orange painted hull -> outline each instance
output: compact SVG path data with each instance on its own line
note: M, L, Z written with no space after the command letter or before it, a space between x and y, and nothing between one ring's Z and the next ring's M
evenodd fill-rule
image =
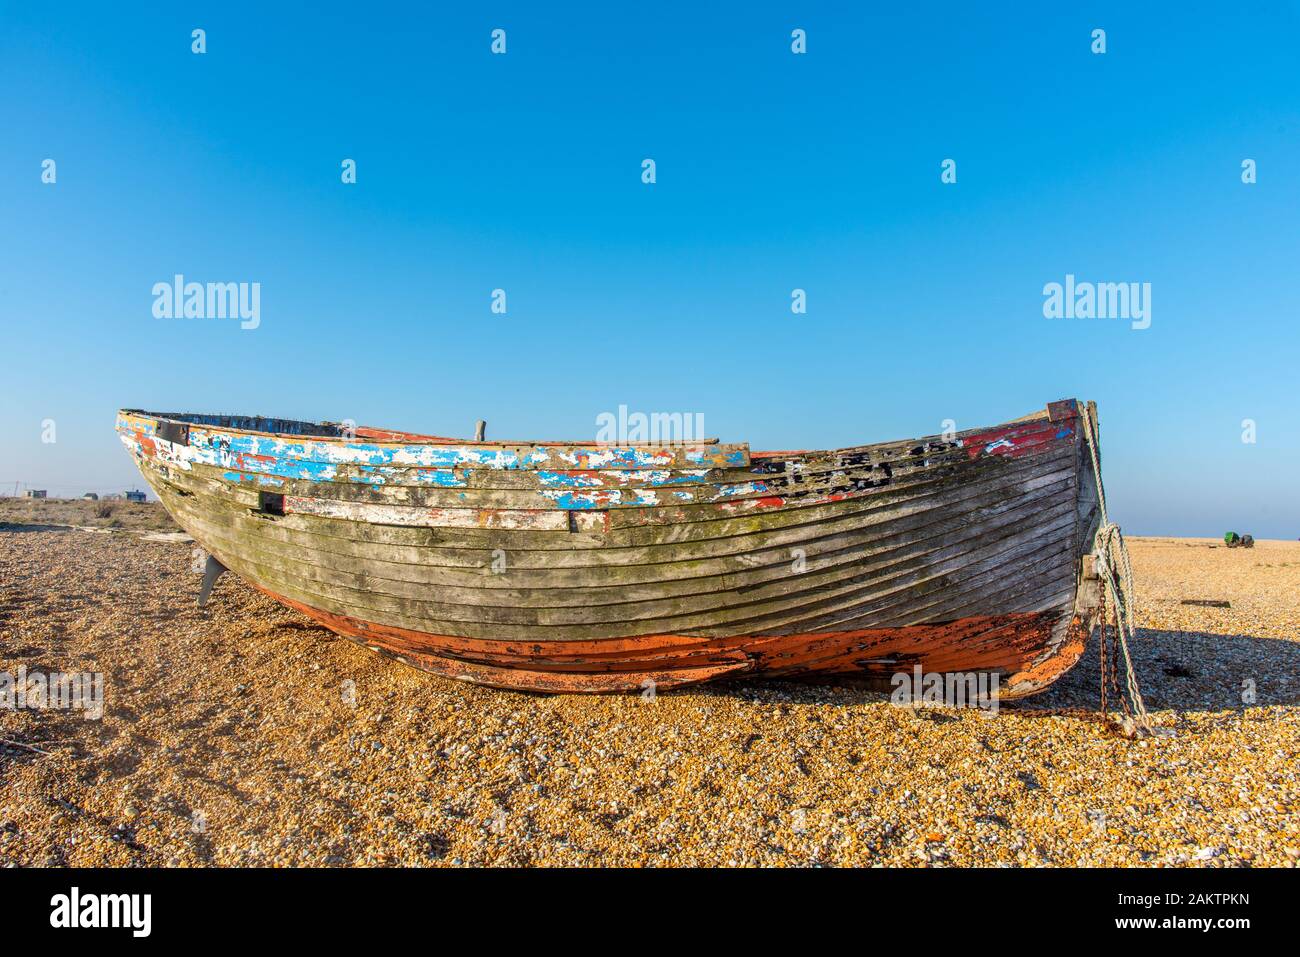
M593 641L507 642L437 635L377 624L317 609L256 586L276 600L312 618L336 633L403 662L442 676L505 689L551 693L613 693L676 688L724 678L830 676L887 677L919 666L924 673L997 673L1003 676L999 698L1005 701L1040 691L1074 665L1085 649L1089 628L1078 616L1069 623L1065 640L1053 645L1059 614L1048 612L969 617L945 623L799 634L708 639L682 635L661 635Z

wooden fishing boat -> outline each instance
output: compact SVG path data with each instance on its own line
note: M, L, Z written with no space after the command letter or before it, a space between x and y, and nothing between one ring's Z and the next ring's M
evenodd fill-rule
M1094 463L1095 409L1067 399L1031 416L991 428L827 451L751 452L745 444L628 445L492 442L255 417L121 411L116 430L172 517L211 555L205 589L227 567L249 584L343 635L440 675L504 688L548 692L630 691L749 676L862 675L884 677L906 671L998 674L1003 699L1046 688L1079 658L1098 615L1098 588L1088 560L1099 521Z

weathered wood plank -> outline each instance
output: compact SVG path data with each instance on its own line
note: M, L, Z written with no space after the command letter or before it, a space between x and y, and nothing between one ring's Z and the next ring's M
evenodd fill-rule
M1065 480L1071 472L1035 470L1018 471L1013 483L991 475L949 486L931 486L913 494L886 489L868 498L801 511L789 509L764 516L766 521L730 518L666 531L638 528L612 532L605 539L590 537L600 548L562 549L569 533L481 531L438 532L330 521L289 514L266 526L265 534L275 536L281 530L309 547L335 550L360 558L381 558L421 565L481 566L493 557L494 548L508 552L511 567L567 568L598 564L654 564L677 559L696 560L754 550L758 544L750 536L761 535L763 544L797 546L817 538L857 529L870 530L888 522L936 511L956 512L960 503L969 502L971 507L991 507L1009 497L1028 494ZM227 506L219 491L191 482L192 490L214 514L247 515L248 509ZM534 556L533 552L543 544L549 551Z
M843 608L847 597L856 595L863 600L910 589L915 599L962 578L1009 562L1016 564L1037 554L1042 538L1059 530L1050 526L1033 539L1014 538L1009 546L991 542L963 550L946 561L913 563L884 576L872 573L855 575L838 585L816 587L808 575L794 576L770 590L756 589L751 594L725 596L719 608L710 600L695 608L689 599L659 603L664 615L651 619L625 608L621 614L607 614L608 609L549 609L449 606L444 602L392 597L368 590L303 582L302 578L244 557L230 557L217 547L213 552L238 574L243 566L281 593L348 614L348 608L361 609L375 621L401 621L405 626L450 633L473 633L487 637L536 638L544 641L543 632L561 628L571 636L597 637L665 631L686 631L693 625L715 627L730 621L750 621L758 614L790 617L791 612L832 602ZM780 592L798 588L792 597L774 597L769 591ZM1059 525L1071 529L1073 516L1065 516ZM1060 544L1062 554L1068 551L1068 543ZM1037 560L1046 561L1046 551Z
M225 524L213 522L206 513L185 508L181 509L204 539L219 538L234 546L257 549L271 561L290 566L307 562L344 573L364 573L371 579L466 590L473 596L472 603L531 602L528 591L572 593L562 604L582 604L601 600L594 589L615 588L629 600L646 595L710 590L719 581L727 587L743 587L753 581L788 574L794 561L801 560L809 569L927 551L958 534L975 538L984 533L1047 517L1045 509L1069 509L1058 486L1053 486L981 508L983 522L973 526L968 512L943 509L905 516L885 525L863 528L801 540L797 551L786 545L770 545L764 535L755 536L751 547L738 553L703 559L686 557L641 564L514 567L508 554L488 555L471 567L387 560L393 549L381 545L358 549L354 543L317 536L302 536L280 527L253 527L258 520L235 515Z
M1007 513L972 527L949 523L947 533L937 532L925 540L912 537L889 548L878 542L875 548L840 549L824 558L815 552L799 559L804 571L794 572L788 553L769 563L742 563L738 570L719 575L671 575L664 567L659 578L628 584L609 567L588 570L580 579L570 573L571 583L554 584L554 578L539 587L523 588L509 584L509 576L492 574L490 568L477 575L461 577L456 583L391 577L383 574L412 566L381 567L373 562L338 563L316 560L309 564L301 561L302 552L279 550L265 542L244 540L196 520L195 526L214 547L249 555L268 568L287 568L306 581L340 585L363 592L415 599L436 595L442 605L464 605L471 620L480 608L578 608L595 618L595 609L612 605L612 620L625 620L642 616L641 608L676 601L678 610L685 607L679 600L694 599L706 606L743 595L758 596L760 588L774 584L776 592L820 588L837 579L877 570L882 573L934 561L946 554L961 554L978 542L986 543L1016 532L1026 513ZM1047 527L1052 514L1057 517L1050 528L1074 520L1067 501L1041 514L1040 526Z

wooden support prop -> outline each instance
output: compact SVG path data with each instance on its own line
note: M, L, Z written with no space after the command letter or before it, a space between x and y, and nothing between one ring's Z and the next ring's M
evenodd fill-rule
M210 553L206 559L202 582L198 600L198 608L205 608L213 587L218 578L228 569Z

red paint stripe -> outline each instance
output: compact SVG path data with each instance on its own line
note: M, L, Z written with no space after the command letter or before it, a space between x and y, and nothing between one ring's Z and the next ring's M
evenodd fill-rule
M1076 636L1058 655L1046 654L1058 615L1050 612L969 617L949 622L900 627L802 633L777 636L752 635L717 638L672 634L580 641L514 642L440 635L379 624L314 608L254 584L259 590L338 633L440 674L500 687L547 692L603 692L635 689L649 676L662 688L739 674L798 675L888 675L920 665L924 671L997 671L1009 676L1004 683L1007 697L1039 691L1071 666L1082 651L1084 637Z

